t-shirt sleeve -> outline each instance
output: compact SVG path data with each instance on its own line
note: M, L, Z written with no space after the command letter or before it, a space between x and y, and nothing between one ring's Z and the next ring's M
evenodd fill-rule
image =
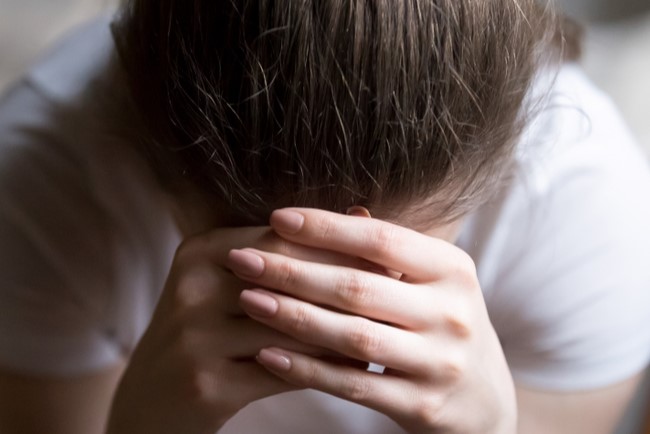
M528 241L524 251L520 250L518 258L511 258L507 269L503 270L499 287L495 287L490 303L504 303L499 308L498 326L502 334L502 341L515 379L532 386L564 389L595 388L620 381L642 370L650 358L650 274L649 270L650 246L649 228L650 212L648 206L640 206L633 192L619 189L621 181L613 182L585 173L556 186L561 189L539 211L537 227L521 237ZM560 210L560 214L552 217L544 214Z
M546 128L576 132L562 135L525 165L518 183L505 193L497 224L491 228L492 238L483 252L476 252L482 261L478 264L486 285L486 301L516 382L534 387L559 390L574 390L598 388L619 382L643 370L650 358L650 171L641 153L637 150L617 114L605 98L595 96L566 106ZM587 116L578 107L590 106Z
M6 95L0 105L0 310L0 366L30 373L62 375L96 370L116 362L121 353L103 325L111 285L110 224L94 196L92 184L87 177L80 157L68 152L55 128L50 128L56 121L56 114L47 102L24 81Z

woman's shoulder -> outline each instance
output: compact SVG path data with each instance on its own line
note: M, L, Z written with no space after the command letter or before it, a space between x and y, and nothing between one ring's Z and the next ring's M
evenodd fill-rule
M507 238L520 225L525 232L516 241L525 246L533 234L543 226L558 225L570 228L571 219L567 216L585 214L590 217L582 221L585 225L597 215L608 218L613 226L634 211L639 215L650 213L650 164L611 99L591 83L579 66L570 64L563 67L550 81L545 77L543 89L534 116L523 133L515 152L514 163L508 176L496 191L492 199L468 217L461 243L467 247L483 245L491 240ZM509 231L499 231L500 226L509 227Z
M0 99L0 233L3 237L0 253L0 271L4 282L0 291L0 303L12 314L4 315L0 329L16 331L11 339L6 336L0 338L0 362L8 366L16 365L33 372L51 370L61 373L80 365L68 358L74 356L89 369L114 359L122 349L132 347L137 340L154 306L178 240L178 235L169 211L161 197L161 193L146 164L132 148L111 116L120 86L113 76L114 56L107 18L102 18L75 31L40 61ZM41 342L38 355L33 352L34 342ZM62 342L71 350L64 355Z
M469 217L458 244L475 259L492 321L501 338L514 375L520 381L541 388L586 388L603 386L630 376L645 366L650 358L650 335L645 324L650 313L650 271L646 265L650 254L650 173L647 162L611 100L592 85L577 66L570 65L560 71L535 119L523 136L518 151L513 175L495 197Z
M106 80L106 73L115 55L114 44L110 29L111 16L107 15L102 15L73 29L52 46L27 72L25 77L27 81L46 97L60 104L70 104L81 97L93 83Z

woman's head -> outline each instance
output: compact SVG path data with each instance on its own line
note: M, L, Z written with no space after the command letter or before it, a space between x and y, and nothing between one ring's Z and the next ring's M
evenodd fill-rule
M541 61L547 58L555 32L553 15L530 0L283 0L132 0L126 3L114 30L136 106L149 130L142 143L162 181L169 186L187 179L204 197L230 209L231 216L250 222L265 221L271 210L285 206L308 206L339 211L353 205L364 205L380 218L397 219L420 207L428 211L412 213L430 220L448 221L477 205L502 174L525 120L524 100Z

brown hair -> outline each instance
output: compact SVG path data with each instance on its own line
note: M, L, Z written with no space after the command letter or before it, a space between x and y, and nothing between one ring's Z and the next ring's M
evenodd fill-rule
M213 202L228 206L232 215L250 222L264 222L271 210L284 206L308 206L339 211L353 205L363 205L382 218L395 219L414 206L428 207L427 220L448 221L478 205L501 176L526 119L524 102L536 72L551 54L557 20L549 9L543 9L530 0L127 0L113 29L134 101L149 132L140 142L163 183L170 187L185 179Z

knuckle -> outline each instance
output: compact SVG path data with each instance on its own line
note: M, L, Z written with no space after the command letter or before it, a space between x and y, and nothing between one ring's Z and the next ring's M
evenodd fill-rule
M292 249L290 243L279 236L271 230L269 230L259 238L258 246L257 244L256 248L265 251L280 254L286 256L291 256Z
M465 363L460 360L446 362L442 367L441 371L446 383L451 384L457 384L464 378L466 370Z
M372 228L368 233L367 238L365 241L369 250L374 253L378 257L386 257L391 255L395 248L398 239L395 228L386 224L380 224Z
M207 267L196 267L183 273L177 279L174 291L174 303L176 307L182 310L200 306L212 295L214 289L218 287L219 280L214 271Z
M312 317L310 312L307 306L301 305L296 308L294 313L289 321L288 327L291 333L299 335L302 335L306 333L310 330L312 323Z
M455 261L455 269L454 275L459 284L462 288L473 289L481 288L478 281L476 265L469 254L459 249L457 258Z
M308 363L305 368L301 386L308 388L318 388L319 379L321 378L321 371L317 364L313 363Z
M317 230L316 232L322 239L326 239L337 236L337 226L335 221L330 218L324 217L317 220L316 226Z
M286 240L280 238L280 237L276 236L276 239L269 251L285 256L290 257L294 257L295 254L294 249L292 244Z
M212 362L209 367L205 366L203 367L196 365L193 368L186 371L184 391L186 401L190 402L198 413L208 418L218 418L222 415L230 415L234 414L242 407L246 404L239 393L225 393L223 392L231 388L227 381L228 375L226 363L216 363ZM218 412L214 411L218 408Z
M462 382L468 371L468 365L467 356L462 352L459 351L454 353L449 353L444 361L443 360L438 368L438 375L440 382L449 387Z
M360 358L367 361L372 361L377 354L381 354L384 346L384 342L381 336L376 331L370 322L370 321L360 318L358 323L352 326L349 331L346 340L351 352Z
M187 399L196 404L213 405L222 398L221 391L225 385L223 380L228 377L226 376L224 362L212 360L208 364L199 356L198 352L200 348L205 347L205 340L200 337L199 334L192 331L186 331L181 334L179 341L176 346L178 354L176 355L178 371L183 385L182 390Z
M354 402L364 402L371 396L371 383L368 378L357 374L349 375L343 382L342 389L341 391L344 397Z
M297 285L301 275L301 269L299 265L294 262L289 260L285 260L280 263L277 268L277 274L278 284L279 288L275 289L291 288L295 288Z
M235 394L225 394L223 393L228 387L224 380L223 369L217 367L216 369L197 369L190 378L188 385L188 399L198 413L209 420L212 419L216 421L225 415L233 415L246 404Z
M188 378L187 391L191 400L195 402L208 403L214 399L216 394L214 391L219 390L219 383L218 376L214 373L198 367L193 367L188 373Z
M441 398L434 394L427 393L419 398L416 405L414 407L414 419L419 422L419 425L430 427L439 428L444 426L442 419L442 409L443 407Z
M346 275L338 280L335 285L334 294L336 298L336 302L341 306L354 310L361 308L367 305L369 301L369 297L371 293L370 283L368 278L355 271L349 271Z
M468 309L459 308L452 314L446 314L443 319L443 328L452 336L459 339L466 340L470 339L472 335L472 329L470 323L470 317L466 310Z

